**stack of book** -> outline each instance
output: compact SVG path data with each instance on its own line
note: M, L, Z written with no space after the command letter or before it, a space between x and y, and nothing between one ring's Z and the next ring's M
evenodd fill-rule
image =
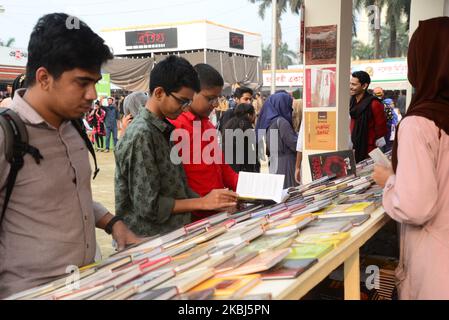
M248 296L246 292L262 281L296 278L305 272L336 247L341 245L350 238L350 230L365 223L381 201L382 189L373 185L373 181L368 175L358 176L352 174L338 178L334 175L325 176L308 184L288 189L284 201L279 203L263 202L242 205L239 211L231 213L223 212L190 224L166 234L148 238L143 242L116 253L104 260L81 268L77 281L73 281L74 276L70 275L33 289L14 295L9 299L112 299L127 299L140 300L165 299L270 299L271 295ZM382 287L390 290L391 278L386 270L381 277ZM372 165L372 161L366 161L356 166L362 169ZM379 291L380 295L388 296L389 292Z

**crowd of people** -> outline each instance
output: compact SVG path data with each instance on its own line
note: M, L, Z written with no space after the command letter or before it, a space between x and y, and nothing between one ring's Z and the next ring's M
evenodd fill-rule
M26 74L12 91L9 106L25 124L29 138L21 156L22 166L12 193L7 198L1 191L3 210L0 221L0 298L39 285L64 273L69 265L82 266L93 262L95 251L95 227L103 229L113 237L120 249L138 242L143 238L171 231L221 210L236 210L239 196L235 193L240 171L261 172L261 160L268 159L269 172L285 175L284 188L300 185L304 130L304 123L301 119L302 103L286 91L278 91L267 97L241 85L229 100L221 95L225 83L219 72L207 64L192 65L184 58L172 55L156 64L150 74L149 94L137 91L118 101L111 97L97 101L95 85L101 78L101 65L114 57L103 40L82 22L75 32L65 27L66 14L48 14L39 20L31 35L28 49L29 55ZM393 168L376 167L374 178L379 185L385 186L384 204L387 214L404 225L401 248L409 258L402 261L400 279L403 283L401 298L448 297L447 226L448 190L444 181L448 178L446 146L449 142L447 78L448 54L449 17L421 23L410 44L409 57L409 77L417 92L406 114L377 88L370 92L370 76L364 71L353 72L350 82L350 142L357 161L365 160L374 148L393 149ZM111 134L115 158L115 216L92 198L88 152L94 144L98 151L110 152ZM5 186L16 162L10 162L0 153L0 185ZM88 142L73 122L83 117L85 127L91 136ZM0 129L0 151L5 148L5 133ZM239 147L236 133L243 133L243 144ZM406 118L398 129L400 117ZM436 28L442 31L438 34L430 31ZM432 61L432 68L425 61Z

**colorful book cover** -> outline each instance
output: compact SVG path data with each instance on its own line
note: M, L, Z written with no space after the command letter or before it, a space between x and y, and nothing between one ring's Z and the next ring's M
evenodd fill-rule
M335 217L354 216L364 216L371 213L377 208L377 204L374 202L360 202L352 204L346 204L338 205L323 213L318 216L323 219Z
M239 267L240 266L256 257L259 253L255 251L249 251L247 252L242 252L237 254L233 257L222 264L221 264L216 267L215 268L215 272L218 273L226 272Z
M267 270L271 268L288 256L291 250L289 247L285 249L275 250L268 251L260 254L256 257L237 268L223 273L221 273L217 276L232 276L249 274L262 272Z
M269 250L280 249L287 247L292 243L294 238L297 236L297 232L293 231L286 234L276 235L265 235L257 239L252 242L241 251L246 252L255 252L262 253Z
M356 170L355 158L353 150L344 150L340 151L317 154L309 155L309 163L313 180L321 178L328 175L335 174L337 178L343 177L348 175L355 174Z
M338 29L337 25L325 25L327 26L306 27L305 34L305 60L307 65L336 64L337 54L337 29Z
M312 234L333 233L346 232L350 230L353 226L351 220L338 221L334 221L334 219L330 218L322 219L320 218L313 222L305 229L299 234L301 235Z
M177 273L180 273L186 271L199 264L209 259L209 255L207 253L205 254L193 254L179 259L175 258L174 259L173 261L159 269L162 273L162 271L166 272L172 270L173 270Z
M305 72L306 88L306 108L317 107L336 107L336 67L308 67Z
M208 280L202 283L191 290L192 292L205 290L208 289L214 289L214 295L217 296L239 297L252 288L260 282L260 275L254 275L239 276L225 277L215 277Z
M177 295L170 300L207 300L211 299L214 295L215 290L212 288L210 289L206 289L201 291L189 292L182 294Z
M348 221L354 226L359 226L366 222L366 221L370 219L370 214L363 214L365 215L354 216L334 217L324 219L327 221L334 222L348 222Z
M175 272L172 270L169 271L161 274L157 273L152 273L140 278L139 278L132 282L132 285L136 286L138 290L139 294L140 293L150 290L175 276Z
M157 289L156 289L139 294L131 297L130 300L168 300L177 295L178 291L176 287L172 286L173 287L168 287Z
M164 288L174 286L178 289L178 293L182 294L188 291L202 282L210 278L215 274L212 268L195 268L177 275L173 278L155 288L157 289Z
M273 298L271 293L262 293L258 294L248 294L242 297L240 300L272 300L272 298Z
M287 257L287 259L319 259L331 251L335 247L331 244L324 243L320 244L299 244L293 247L291 253Z
M305 139L305 149L308 150L330 150L328 151L336 150L337 144L337 115L335 111L328 111L310 112L308 111L304 113L303 121L305 121L304 131Z
M371 213L375 208L375 203L373 202L361 202L359 203L353 204L353 205L345 210L345 212L363 212L366 214Z
M318 262L318 259L284 259L280 264L273 268L261 274L262 280L270 280L291 279L296 278L307 270L316 263Z
M277 225L273 225L272 227L267 230L265 234L270 235L282 234L288 232L296 232L299 230L303 229L313 221L315 220L315 218L312 214L307 214L294 217L288 221L285 222Z
M332 244L335 248L339 245L344 241L350 238L350 233L346 232L342 232L340 233L317 234L305 235L304 236L300 235L295 241L295 242L303 244L318 244L323 243L328 244L326 243Z

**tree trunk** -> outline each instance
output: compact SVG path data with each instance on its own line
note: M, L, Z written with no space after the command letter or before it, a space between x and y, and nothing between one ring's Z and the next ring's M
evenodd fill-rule
M380 39L381 31L379 30L375 30L375 59L380 59Z
M378 0L375 0L375 1L374 5L378 7L379 15L378 20L379 18L379 25L378 23L379 29L375 29L375 59L379 59L380 57L380 45L381 29L380 25L381 19L381 8Z
M278 13L277 22L276 20L277 26L277 31L276 54L276 60L279 67L279 62L280 57L279 52L282 45L282 34L281 25L280 23L281 19L280 14L278 9L277 15Z
M280 18L278 18L277 23L277 47L280 48L282 44L282 33L280 21Z
M390 40L389 49L388 53L389 57L396 57L398 56L397 51L397 31L396 20L393 16L390 22Z

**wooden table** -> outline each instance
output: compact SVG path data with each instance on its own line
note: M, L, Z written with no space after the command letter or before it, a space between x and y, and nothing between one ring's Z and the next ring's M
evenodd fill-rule
M301 298L317 285L344 262L344 294L345 300L360 300L360 268L359 249L377 232L391 219L384 213L384 209L381 207L371 214L371 218L362 225L354 228L350 231L351 237L329 253L319 260L320 261L296 279L286 280L266 280L251 290L248 294L272 293L272 299L281 300L297 300Z

